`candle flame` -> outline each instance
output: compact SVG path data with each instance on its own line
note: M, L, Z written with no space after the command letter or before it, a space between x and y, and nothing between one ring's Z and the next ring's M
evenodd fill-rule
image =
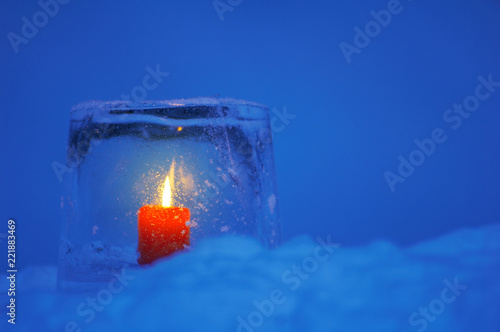
M167 176L165 181L162 199L162 204L164 207L168 207L171 206L171 188L170 184L169 177Z

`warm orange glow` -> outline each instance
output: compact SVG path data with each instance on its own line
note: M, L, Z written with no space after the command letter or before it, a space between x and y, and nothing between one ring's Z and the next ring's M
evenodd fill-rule
M178 127L177 130L178 131L182 131L183 128L182 127Z
M162 206L165 207L169 207L172 205L171 196L171 188L169 178L167 175L165 182L163 191L162 202Z
M146 205L141 207L138 212L138 263L142 265L152 264L155 260L171 255L184 249L190 245L190 226L185 224L190 220L190 212L188 208L182 207L173 207L174 203L172 197L175 186L175 178L174 174L175 162L173 161L163 186L163 190L160 185L158 191L158 195L163 191L162 200L162 206L156 205Z

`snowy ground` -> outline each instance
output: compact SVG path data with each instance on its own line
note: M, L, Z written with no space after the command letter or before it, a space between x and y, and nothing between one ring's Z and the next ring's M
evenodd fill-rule
M5 291L2 291L0 330L37 331L351 331L482 331L500 331L500 223L478 229L462 230L435 240L402 250L386 242L377 242L365 247L345 249L338 245L326 245L328 238L312 240L306 237L298 238L273 251L265 250L251 240L234 237L226 237L207 241L191 252L164 261L149 269L123 271L105 287L88 293L61 294L54 291L56 271L54 267L28 268L18 275L17 313L15 329L7 323ZM2 290L7 289L6 277L2 276L0 286Z

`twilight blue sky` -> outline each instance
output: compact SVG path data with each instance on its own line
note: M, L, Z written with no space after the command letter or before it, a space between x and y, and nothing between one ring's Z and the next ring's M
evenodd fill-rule
M221 0L236 5L224 13L222 22L211 0L158 1L69 1L44 23L38 1L3 0L0 4L0 138L1 144L0 179L0 233L6 232L8 218L16 218L18 225L18 264L56 263L60 218L60 200L63 190L51 166L52 161L64 162L70 107L80 102L92 99L110 100L119 98L141 84L148 65L170 73L154 90L148 92L147 99L173 99L217 94L258 102L296 115L282 132L274 133L275 154L284 241L298 234L320 235L331 234L334 241L346 246L356 245L382 238L404 245L434 237L462 226L475 226L499 221L500 165L497 148L500 142L500 87L479 88L483 100L473 105L479 76L500 82L500 1L492 0L413 0L389 1ZM428 139L436 128L441 128L447 139L436 147L403 183L395 183L393 193L384 176L387 170L397 175L400 155L407 160L417 147L414 141ZM442 119L446 111L465 99L477 110L467 113L457 129L451 128L458 120ZM355 26L364 31L367 23L371 37L358 38L357 43L365 42L347 61L339 46L343 42L355 46ZM40 25L37 32L25 30L31 36L13 48L9 40L14 34L23 39L23 17L33 23L34 14ZM385 27L369 23L374 20L370 12L389 8L394 12Z

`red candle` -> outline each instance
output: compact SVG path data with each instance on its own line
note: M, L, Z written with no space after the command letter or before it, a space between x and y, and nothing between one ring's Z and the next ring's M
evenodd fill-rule
M170 184L167 176L165 183L163 198L163 206L155 205L147 205L140 208L138 212L138 232L139 236L138 245L138 250L139 254L138 263L142 265L149 264L160 258L168 256L183 249L190 244L190 229L186 222L188 222L190 217L190 212L188 208L182 207L170 207L171 201Z

